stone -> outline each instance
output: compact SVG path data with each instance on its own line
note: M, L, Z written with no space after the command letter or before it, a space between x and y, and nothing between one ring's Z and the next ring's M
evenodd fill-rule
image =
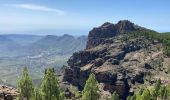
M17 89L16 89L12 87L1 85L0 86L0 100L15 100L18 94L18 93Z

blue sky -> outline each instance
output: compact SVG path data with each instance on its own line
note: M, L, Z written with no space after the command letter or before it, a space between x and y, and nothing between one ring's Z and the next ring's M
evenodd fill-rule
M0 33L5 34L18 33L25 34L29 33L44 34L71 34L75 35L86 34L94 27L99 26L107 21L115 23L120 20L127 19L139 25L161 32L170 31L170 19L169 21L170 15L170 0L0 0Z

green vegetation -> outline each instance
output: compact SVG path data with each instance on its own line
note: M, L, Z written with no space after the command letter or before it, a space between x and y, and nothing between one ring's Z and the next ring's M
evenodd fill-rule
M166 86L162 86L160 89L160 97L162 100L167 99L168 94L168 90Z
M44 76L42 83L40 88L35 88L35 86L33 86L33 84L30 76L29 76L27 68L25 68L23 72L22 78L19 80L18 84L18 88L19 94L17 99L20 100L26 99L27 100L64 100L64 93L62 92L60 87L59 86L57 75L55 73L54 69L50 68L47 69Z
M56 69L56 73L61 67L61 66L65 65L68 59L71 55L59 55L55 54L53 55L48 55L50 56L45 55L42 57L37 59L31 58L22 57L0 58L0 78L4 83L4 84L8 85L17 86L17 81L21 76L23 68L23 67L20 66L27 66L28 69L33 81L36 85L39 85L40 82L37 82L37 80L41 80L44 74L44 67L42 66L50 66L55 68Z
M119 95L115 92L113 92L113 93L110 100L120 100Z
M156 84L154 88L153 95L155 99L158 97L160 88L161 88L161 80L159 79Z
M83 91L82 100L98 100L99 99L99 95L98 91L99 93L98 83L96 79L94 74L92 73L89 77L87 81L86 80L86 84Z
M62 93L60 86L59 88L58 78L56 74L55 73L54 69L50 68L47 69L44 76L42 83L40 88L35 88L35 86L33 86L33 84L30 76L29 76L27 68L24 68L23 74L21 79L19 80L18 84L18 88L19 94L17 99L20 100L21 100L24 98L28 100L63 100L65 99L65 95L63 91ZM127 97L127 100L168 100L170 97L170 85L166 85L166 86L162 84L160 79L156 82L154 87L144 87L139 90L139 92L133 95ZM99 95L99 90L98 83L96 79L94 74L92 73L86 82L84 89L81 95L81 92L77 92L77 93L75 96L76 99L89 100L99 100L100 96ZM121 100L116 92L113 92L111 98L107 98L107 100Z
M135 39L141 37L145 40L139 41L143 43L140 44L143 44L145 46L149 45L149 44L154 42L156 40L161 43L163 44L164 50L164 54L168 56L169 58L170 54L170 33L160 33L153 31L148 30L144 31L136 32L132 32L130 33L125 35L122 40L125 41L127 41L131 39Z
M49 35L45 36L25 35L13 35L9 34L11 35L0 35L0 44L1 42L0 49L0 78L2 82L6 85L8 85L17 86L16 81L21 75L22 70L22 66L27 66L28 69L32 78L34 84L36 82L37 85L39 85L41 79L42 79L44 70L44 66L49 66L54 67L58 72L63 65L67 64L67 60L69 59L73 52L85 49L87 38L86 36L81 36L76 38L68 35L61 36L57 36Z
M164 53L165 55L170 56L170 34L169 33L165 33L165 34L164 33L155 33L153 32L153 33L148 33L147 35L148 35L148 37L150 37L150 39L152 39L152 40L157 40L162 43L164 47ZM146 33L145 34L146 34Z
M41 88L43 100L60 100L60 93L58 81L57 76L55 74L54 69L49 68L45 73L45 75L42 82Z
M81 92L79 91L75 93L75 98L80 98L81 96Z
M170 94L170 87L168 86L166 86L162 85L160 79L156 82L156 83L154 87L155 88L147 88L147 86L144 90L143 87L138 93L133 95L134 96L130 96L126 99L129 100L168 100L170 96L169 92Z
M19 99L23 98L27 98L25 99L30 100L31 97L33 92L33 85L31 77L29 76L27 68L25 66L21 80L18 82L18 90L20 94L19 97Z
M35 88L32 96L32 100L42 100L42 98L40 90L37 88Z

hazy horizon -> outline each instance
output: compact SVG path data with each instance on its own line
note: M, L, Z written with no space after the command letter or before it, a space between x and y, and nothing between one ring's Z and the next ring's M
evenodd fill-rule
M20 31L6 32L0 32L0 35L8 35L12 34L19 35L37 35L41 36L50 35L62 36L62 35L66 34L74 36L81 36L83 35L87 36L89 32L89 30L45 30L41 29L43 30L34 30Z
M1 0L0 3L0 34L24 34L45 35L49 34L58 35L66 34L77 35L88 35L88 32L94 27L99 26L105 22L117 23L119 20L123 20L127 19L141 26L160 32L170 32L169 26L170 28L170 19L169 21L170 16L169 11L170 7L169 5L170 1L168 0L161 1L159 0L153 2L152 0L141 0L143 1L137 0L132 2L120 0L115 0L101 1L95 0L91 1L87 1L72 0L69 4L67 0L58 1L60 0L52 1L48 2L48 0L35 0L37 1L29 0L15 0L9 1Z

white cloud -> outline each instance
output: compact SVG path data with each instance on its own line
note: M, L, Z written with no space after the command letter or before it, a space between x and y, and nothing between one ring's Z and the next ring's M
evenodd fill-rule
M38 11L51 12L57 13L59 15L66 15L65 11L58 9L51 8L44 6L29 4L6 4L6 6L11 7L20 8L30 10Z

